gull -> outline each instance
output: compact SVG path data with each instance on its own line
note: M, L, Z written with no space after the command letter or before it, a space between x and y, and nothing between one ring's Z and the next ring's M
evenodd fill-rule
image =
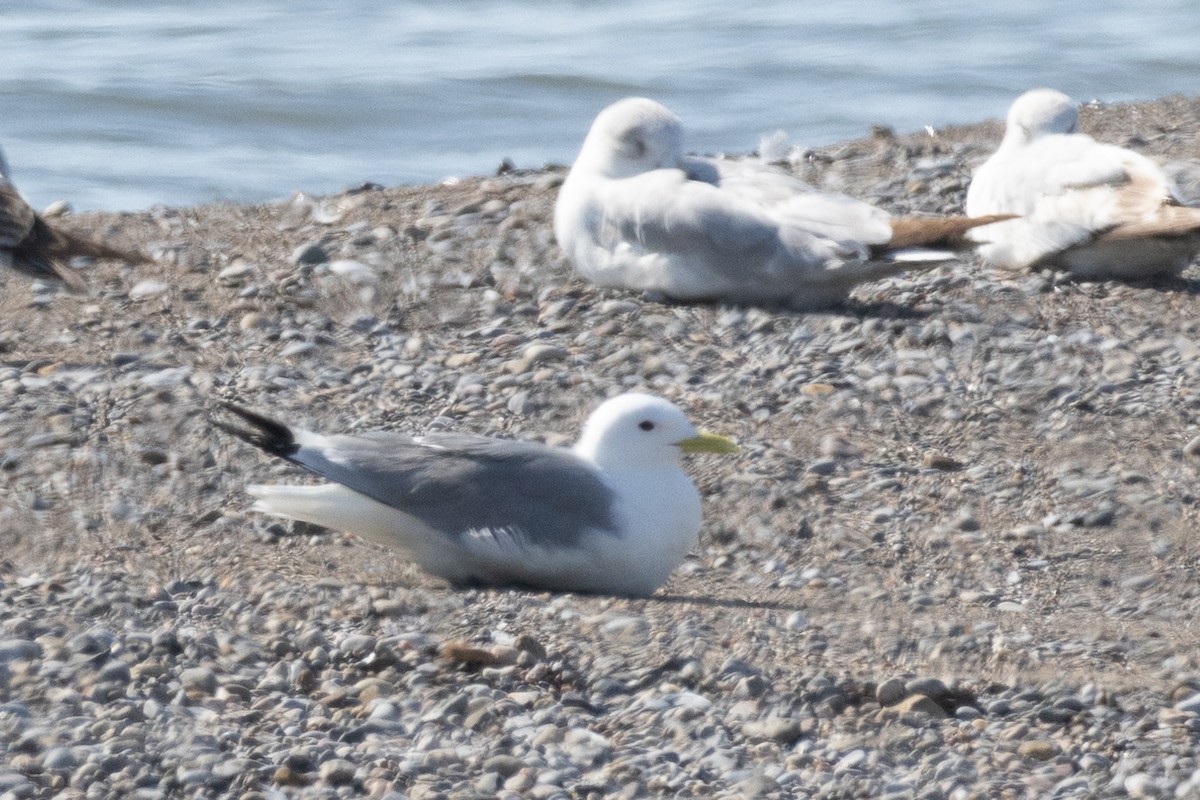
M557 590L645 596L660 587L696 543L702 518L700 493L680 465L683 453L735 453L739 448L728 438L698 431L679 408L657 396L629 392L605 401L588 417L578 443L571 449L456 433L434 433L415 437L389 432L329 436L296 428L225 401L222 406L251 426L246 429L214 419L215 425L275 456L311 470L331 482L318 485L252 485L246 490L257 498L254 510L350 532L403 553L425 570L456 585L515 585Z
M849 197L820 191L779 169L763 163L684 156L682 125L679 118L659 103L645 98L627 98L605 108L596 118L559 193L555 215L555 238L581 275L598 285L661 293L678 300L719 300L754 303L780 303L801 310L826 308L843 301L855 285L911 269L930 268L956 256L945 247L960 244L966 229L998 219L970 220L962 217L894 218L881 209Z
M1018 97L1008 112L1005 135L997 151L976 170L967 194L966 211L970 215L1011 213L1021 217L981 228L970 233L982 242L977 252L988 262L1009 269L1048 267L1066 270L1086 278L1138 279L1180 273L1200 249L1200 210L1181 205L1172 181L1153 160L1126 148L1098 142L1077 130L1077 106L1067 95L1052 89L1034 89Z
M9 167L0 150L0 267L9 267L37 279L78 286L78 279L64 268L65 261L75 256L122 260L131 264L144 263L149 260L142 254L122 250L89 240L51 225L30 207L17 191L11 180Z

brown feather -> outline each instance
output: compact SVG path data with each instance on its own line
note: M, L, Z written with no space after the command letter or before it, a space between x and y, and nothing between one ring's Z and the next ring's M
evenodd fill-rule
M1118 241L1154 237L1177 237L1190 235L1200 232L1200 209L1173 205L1163 205L1156 213L1147 218L1139 219L1118 225L1097 237L1097 241Z
M891 220L892 236L886 246L888 250L893 250L912 247L964 247L972 245L964 236L967 231L976 227L1015 218L1014 214L996 214L976 217L957 216L937 217L896 217Z

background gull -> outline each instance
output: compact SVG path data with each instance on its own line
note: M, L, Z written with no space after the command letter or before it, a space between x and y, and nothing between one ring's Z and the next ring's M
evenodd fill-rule
M333 482L315 486L260 485L247 488L257 499L256 510L350 532L404 552L423 568L456 584L525 585L551 589L638 595L650 594L666 580L696 542L701 522L701 501L697 489L679 465L684 452L736 453L737 447L727 438L697 431L678 408L663 399L643 394L624 394L604 402L589 416L579 442L570 450L529 443L459 434L431 434L414 438L391 432L328 436L293 428L226 402L225 407L253 426L248 430L217 421L218 426L272 454L312 470Z
M20 195L11 181L8 164L0 151L0 266L10 267L37 279L77 284L73 273L66 271L65 264L70 257L81 256L121 260L133 264L149 261L145 256L88 240L75 234L50 226L42 216L36 213Z
M645 98L626 98L606 108L597 116L561 189L556 206L555 229L558 242L580 273L599 285L658 291L680 300L725 300L737 302L780 302L799 309L826 308L843 300L855 285L913 268L929 267L955 257L946 247L960 244L965 230L991 220L968 220L961 217L891 218L885 211L849 197L819 191L779 169L761 163L684 156L681 120L659 103Z
M1067 95L1049 88L1027 91L1012 104L1007 119L1005 136L996 152L976 171L966 197L967 214L1019 213L1020 218L976 229L971 234L986 242L977 250L987 261L1006 268L1057 267L1089 278L1144 278L1180 272L1200 249L1200 210L1182 206L1171 180L1156 163L1132 150L1099 142L1077 131L1077 107Z

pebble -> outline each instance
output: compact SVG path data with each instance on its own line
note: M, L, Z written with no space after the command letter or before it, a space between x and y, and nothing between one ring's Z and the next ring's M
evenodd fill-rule
M129 297L134 300L142 300L160 296L166 293L171 289L171 285L165 282L147 279L137 282L129 291Z
M180 674L180 681L184 689L190 693L210 695L215 692L218 684L216 676L210 668L196 667L183 670Z
M876 690L876 698L881 705L888 706L893 705L903 699L906 693L905 682L899 678L891 678L879 684Z
M1017 751L1022 757L1037 761L1047 761L1060 753L1060 748L1054 743L1050 741L1038 739L1023 742L1018 745Z
M344 759L331 759L321 764L318 773L320 780L326 783L337 786L348 784L354 780L356 769L353 763Z
M765 719L746 722L742 727L743 736L753 739L763 739L774 740L786 744L793 742L803 735L804 729L799 720L774 717L770 717Z
M329 261L329 256L322 244L315 242L310 242L299 246L291 253L291 262L295 265L299 266L306 265L315 265L325 263Z
M948 714L940 705L930 698L921 694L913 694L904 698L890 708L896 712L901 713L912 713L940 719L946 718Z
M16 661L29 661L41 658L43 651L41 646L35 641L20 639L11 639L7 640L0 640L0 665Z

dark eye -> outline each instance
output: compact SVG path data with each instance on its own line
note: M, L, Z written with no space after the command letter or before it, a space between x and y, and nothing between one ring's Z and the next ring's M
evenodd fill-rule
M652 431L655 427L655 423L649 420L645 420L639 423L639 428L644 431Z

